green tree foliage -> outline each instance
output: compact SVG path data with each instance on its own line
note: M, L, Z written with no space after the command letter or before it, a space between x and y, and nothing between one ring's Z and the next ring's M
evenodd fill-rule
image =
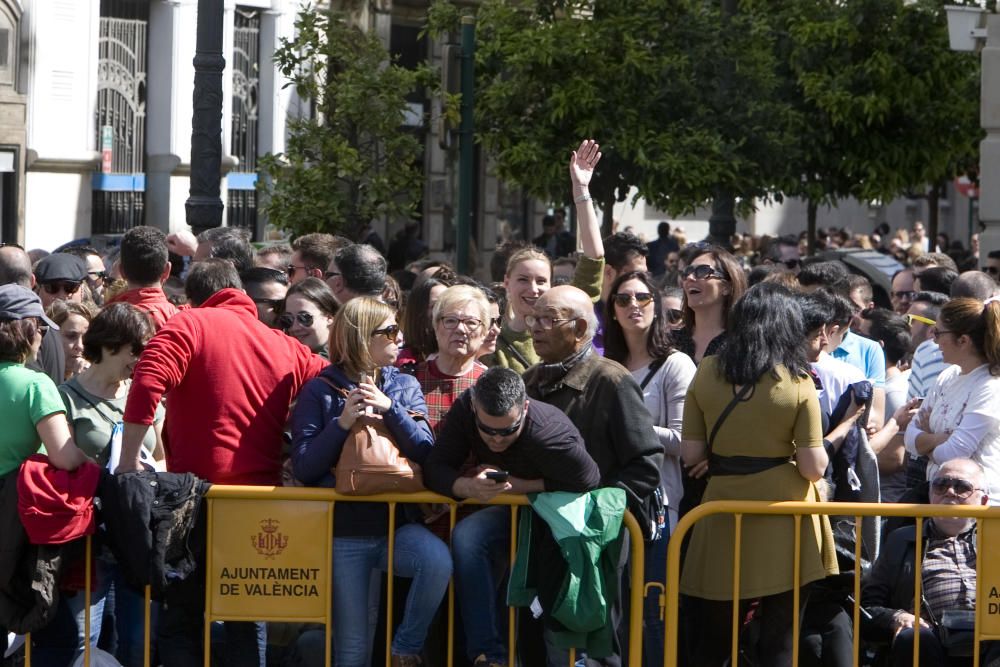
M297 235L319 231L355 236L364 225L381 216L411 217L422 192L422 176L418 159L422 148L414 135L403 128L407 95L428 80L428 69L410 70L393 64L378 37L349 24L343 15L306 7L296 18L296 38L283 41L273 57L301 100L308 100L315 111L310 118L289 119L286 152L262 157L260 187L265 195L265 210L272 223Z
M747 4L747 11L767 11L778 18L775 46L780 62L785 63L786 95L795 112L798 148L790 155L788 181L781 191L808 200L813 225L816 205L830 204L848 196L862 200L891 199L909 192L923 193L927 184L933 186L962 172L976 160L981 133L978 120L979 65L975 56L950 51L942 3L931 0L905 5L901 0L818 0L811 2L780 0Z
M634 187L658 208L676 214L690 211L721 194L733 196L744 214L760 199L801 196L813 203L831 204L844 197L889 199L947 178L974 156L978 133L978 66L974 58L949 51L940 0L922 0L904 7L902 0L535 0L522 2L484 0L477 13L477 136L496 161L499 173L539 198L566 201L565 157L581 138L596 137L605 152L591 189L606 213ZM431 14L432 29L455 19L456 12L438 5Z
M769 183L760 176L773 172L790 140L780 120L786 110L775 102L776 80L774 56L766 38L767 23L754 15L738 15L724 20L712 2L652 0L541 1L525 3L486 0L478 11L476 124L478 138L496 159L500 176L520 184L537 197L565 202L568 195L565 158L582 137L599 139L604 155L590 189L608 215L613 202L624 200L634 185L645 198L674 213L688 212L712 197L720 183L746 203L768 192Z

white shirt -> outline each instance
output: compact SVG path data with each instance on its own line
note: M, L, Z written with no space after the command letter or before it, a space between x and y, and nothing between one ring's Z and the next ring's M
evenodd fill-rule
M1000 378L990 374L989 365L985 364L963 375L959 366L953 365L942 371L922 405L918 414L929 414L929 433L949 433L949 438L930 453L926 479L931 479L941 464L956 458L971 458L984 467L988 489L1000 489ZM916 455L916 437L924 432L917 426L918 418L913 417L903 437L907 451ZM990 493L990 505L1000 505L1000 498Z
M680 456L680 447L685 397L697 367L689 356L681 352L675 352L670 355L643 389L644 403L652 418L655 431L665 451L661 472L660 486L667 504L671 531L677 523L679 504L683 495L682 470ZM647 366L630 372L637 383L641 384L649 372Z
M822 386L818 392L819 401L822 411L827 415L831 414L842 396L851 384L867 380L864 372L856 366L840 360L823 351L816 362L810 364L819 378Z

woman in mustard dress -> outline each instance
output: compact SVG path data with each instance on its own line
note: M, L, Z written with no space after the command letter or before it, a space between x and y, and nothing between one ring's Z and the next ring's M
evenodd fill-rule
M707 467L711 475L703 500L818 501L815 484L822 476L829 460L823 447L820 408L804 351L804 332L800 310L790 291L780 285L764 283L751 288L732 309L727 345L718 356L707 357L699 367L687 395L684 412L682 454L687 465ZM760 665L791 665L792 643L794 520L790 517L743 516L740 555L740 589L735 596L732 586L735 523L731 515L713 515L696 523L682 574L681 593L698 599L699 616L696 664L707 667L723 664L729 657L733 598L745 603L761 598L759 651ZM827 517L813 515L802 518L800 587L837 572L832 534ZM746 392L718 428L709 459L707 441L725 407L748 385ZM799 603L804 607L807 596L804 589Z

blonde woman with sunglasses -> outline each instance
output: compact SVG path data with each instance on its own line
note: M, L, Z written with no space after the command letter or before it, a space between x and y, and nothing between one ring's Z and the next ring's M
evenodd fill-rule
M332 474L353 425L360 416L368 414L381 419L392 435L394 444L407 459L422 465L431 451L434 437L426 420L413 418L413 413L426 414L426 405L418 381L394 367L402 337L394 309L375 299L360 296L345 303L336 315L330 333L329 354L332 364L303 388L292 415L292 460L295 477L306 485L332 487L336 484ZM369 586L372 571L388 569L388 509L384 503L341 502L335 505L333 603L336 664L340 667L362 667L370 664L372 620L378 611L371 608ZM391 647L393 666L410 667L419 665L427 630L446 591L451 573L451 559L447 546L406 509L400 509L396 518L393 575L413 578L400 624L396 627Z

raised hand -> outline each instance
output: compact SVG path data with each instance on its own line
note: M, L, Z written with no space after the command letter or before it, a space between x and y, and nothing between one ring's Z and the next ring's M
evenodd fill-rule
M571 179L575 193L585 191L590 183L595 169L602 155L599 144L590 138L581 142L577 150L572 152L569 168Z

